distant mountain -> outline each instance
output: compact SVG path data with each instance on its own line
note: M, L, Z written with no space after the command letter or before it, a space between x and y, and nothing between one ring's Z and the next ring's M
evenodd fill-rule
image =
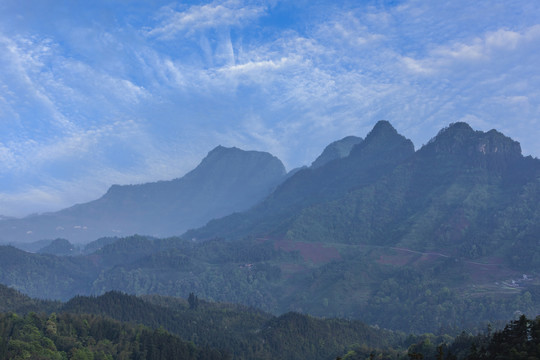
M28 253L11 246L0 246L0 284L5 284L32 296L44 299L61 299L78 294L88 294L93 282L98 275L100 270L91 259L86 258L66 256L58 257L53 255Z
M332 143L327 146L322 153L316 160L312 162L311 166L314 168L322 166L327 163L333 160L339 159L345 157L349 155L352 148L363 140L362 138L354 136L348 136Z
M185 237L202 239L216 237L233 238L246 235L269 236L283 236L291 222L300 214L301 210L310 206L339 198L346 195L350 191L375 182L391 172L396 166L414 155L414 146L411 141L399 134L388 121L379 121L365 139L352 147L348 156L336 159L318 167L305 168L300 170L277 187L275 191L259 204L248 211L240 214L233 214L222 219L214 220L202 228L188 232Z
M286 172L280 160L268 153L243 150L218 146L210 152L196 168L181 178L169 181L123 186L113 185L104 196L97 200L52 213L32 216L22 219L0 221L0 232L4 242L28 242L46 238L66 238L74 243L87 242L105 236L128 235L138 233L159 236L168 236L181 234L188 229L204 225L209 220L247 209L265 197L284 179Z
M37 252L41 249L51 244L54 240L50 239L44 239L35 241L31 242L21 243L16 243L10 242L2 245L10 245L27 252L31 252L33 253Z
M78 250L76 246L70 243L68 240L59 238L54 240L46 246L38 250L38 253L45 254L49 254L62 256L66 256L78 254Z
M364 141L354 146L347 157L329 162L317 168L301 170L282 184L260 204L246 212L211 221L205 227L188 232L185 236L199 238L236 238L244 236L283 238L298 241L313 241L354 244L378 244L407 246L419 250L447 248L451 253L474 258L491 254L512 253L511 248L520 252L514 260L515 265L527 268L540 265L540 252L537 241L540 230L540 160L522 156L519 143L494 130L487 132L475 131L467 123L455 123L444 129L427 144L415 153L410 142L397 133L387 121L378 122Z
M540 249L537 244L540 220L540 160L522 156L519 143L494 130L487 132L475 131L464 123L456 123L443 130L431 141L379 180L350 192L342 198L305 208L287 229L287 238L301 241L328 241L361 244L379 244L406 246L417 250L446 249L452 254L473 258L488 255L504 255L513 253L516 257L515 265L528 269L540 266Z

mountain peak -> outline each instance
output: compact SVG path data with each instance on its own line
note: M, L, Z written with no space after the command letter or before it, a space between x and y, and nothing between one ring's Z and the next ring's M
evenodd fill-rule
M477 166L499 172L504 171L514 164L516 160L521 157L521 148L520 143L495 130L491 130L487 132L473 130L467 123L459 122L450 125L442 130L418 152L429 157L434 156L450 157L470 166Z
M436 136L431 140L451 139L458 140L468 137L473 136L475 132L470 125L464 122L455 122L457 123L452 123L448 126L440 130Z
M406 157L414 153L414 147L413 143L402 135L398 133L396 129L386 120L380 120L375 125L371 131L366 136L365 140L355 146L351 151L351 155L355 156L361 153L369 152L373 152L390 156Z
M339 159L348 156L353 147L364 140L360 137L352 136L348 136L340 140L335 141L328 145L324 150L311 165L313 169L314 168L320 167L329 162L333 160Z
M207 157L223 154L231 153L235 152L242 151L242 150L235 147L227 147L220 145L218 145L208 153Z
M393 127L389 121L385 120L379 120L375 125L368 135L367 134L366 139L369 137L375 136L388 135L393 135L398 134L397 130Z
M456 154L460 153L469 156L501 155L510 156L521 156L521 148L519 142L516 141L495 130L491 130L487 132L473 130L469 124L463 122L451 123L448 127L441 130L425 147L437 153L452 153Z
M211 150L196 169L195 169L190 173L196 172L198 168L202 169L210 166L214 167L217 166L226 173L232 171L231 167L238 170L246 165L252 168L256 168L259 166L270 166L284 177L286 173L285 167L278 158L267 152L251 150L245 150L235 147L226 147L219 145Z

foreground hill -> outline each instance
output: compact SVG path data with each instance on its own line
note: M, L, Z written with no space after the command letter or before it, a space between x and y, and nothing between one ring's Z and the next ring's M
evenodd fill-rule
M58 359L160 359L211 360L230 359L230 355L216 350L199 348L192 343L184 340L163 330L152 329L129 323L123 323L106 318L91 315L51 314L51 316L31 314L21 317L15 314L0 314L0 359Z
M181 178L169 181L163 181L138 185L112 186L104 196L97 200L52 213L27 217L23 219L6 219L0 221L0 229L2 240L6 242L28 242L47 238L54 239L59 237L67 239L74 243L87 242L103 236L128 235L138 233L160 236L177 235L190 228L201 226L211 219L247 209L269 194L285 178L286 172L282 162L268 153L243 150L218 146L208 154L196 168Z
M98 297L76 297L65 303L56 305L54 309L44 307L40 310L48 315L36 315L32 313L23 318L18 316L0 314L0 358L7 354L28 353L35 358L40 352L49 356L58 352L91 352L96 356L102 351L116 358L121 351L132 356L128 358L155 359L192 358L201 359L297 359L301 358L320 359L331 359L349 350L350 346L356 343L362 343L369 348L397 348L404 335L388 331L376 329L360 322L335 319L319 319L295 313L289 313L278 317L244 306L208 302L200 300L190 303L184 299L157 296L137 297L116 292L110 292ZM28 302L40 302L6 290L0 284L0 303L14 304L14 298ZM149 356L150 349L170 355ZM24 346L25 341L33 341L41 345ZM10 339L8 344L3 344L8 335ZM5 310L14 311L16 307ZM20 310L20 314L28 313Z
M76 297L65 303L54 303L34 300L0 284L0 304L7 304L0 312L0 359L32 358L37 359L108 359L112 358L147 359L332 359L342 358L351 360L372 358L405 360L413 358L436 359L538 359L540 340L540 317L530 321L523 315L503 327L488 326L487 331L473 335L464 331L454 338L445 333L410 335L370 327L360 322L337 319L320 319L296 313L288 313L278 317L244 306L203 301L191 294L188 299L158 296L137 297L117 292L110 292L98 297ZM34 306L22 310L16 301Z

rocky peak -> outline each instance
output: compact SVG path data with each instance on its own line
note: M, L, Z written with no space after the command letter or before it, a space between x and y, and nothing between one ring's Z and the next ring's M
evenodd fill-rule
M509 157L521 156L521 148L519 143L495 130L491 130L487 132L477 131L473 130L467 123L462 122L454 123L443 129L424 147L428 150L439 153L462 154L468 156L485 156L489 155L500 156L511 156Z

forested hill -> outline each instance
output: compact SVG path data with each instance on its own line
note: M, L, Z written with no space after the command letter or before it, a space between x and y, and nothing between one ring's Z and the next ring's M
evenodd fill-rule
M247 209L269 194L285 177L286 171L280 160L268 153L218 146L209 153L196 168L181 178L175 180L124 186L113 185L103 197L92 202L76 205L58 212L32 216L22 219L5 219L0 221L1 240L5 242L27 242L45 239L65 238L74 243L88 242L103 236L126 236L138 233L159 236L178 235L190 228L201 226L211 219Z
M347 157L332 161L318 168L301 170L282 184L259 205L246 212L212 221L204 227L187 233L187 238L223 238L236 239L247 235L263 238L285 239L297 241L404 246L418 251L444 249L455 255L473 258L489 255L513 254L513 264L524 269L540 267L540 249L537 236L540 232L540 160L522 156L519 143L494 130L488 132L476 131L464 123L455 123L444 129L427 144L414 153L411 142L404 139L386 122L379 122L365 140L354 147Z
M289 313L276 317L248 307L203 301L193 294L187 299L157 296L138 297L117 292L110 292L98 297L76 297L65 303L49 303L31 299L11 289L0 285L0 304L5 304L0 313L0 359L200 359L345 359L352 360L373 358L406 360L412 358L461 360L486 359L536 359L540 354L540 317L530 320L523 316L498 329L488 325L484 331L474 334L463 331L456 338L444 333L406 334L383 330L354 321L335 319L320 319L296 313ZM21 308L17 301L34 305L29 308Z
M36 315L32 313L23 318L18 316L0 314L0 355L13 354L16 350L29 353L41 351L50 355L57 351L90 352L97 356L100 351L109 352L122 346L127 353L142 353L141 359L151 358L244 359L332 359L345 352L355 343L362 343L369 348L398 348L403 338L402 334L376 329L360 322L334 319L323 320L291 312L278 317L244 306L207 302L192 295L189 300L157 296L137 297L117 292L110 292L98 297L76 297L63 304L58 304L52 309L46 306L36 308L46 315ZM17 310L13 300L23 298L25 302L33 301L13 291L9 292L0 285L0 302L13 305L2 310L7 311ZM145 357L155 341L155 349L170 354L185 352L189 357ZM36 341L34 345L23 346L23 341ZM18 309L20 316L29 312ZM113 346L107 345L107 341L119 344ZM11 330L9 343L5 343ZM158 333L150 329L161 329ZM148 327L134 326L136 324Z

